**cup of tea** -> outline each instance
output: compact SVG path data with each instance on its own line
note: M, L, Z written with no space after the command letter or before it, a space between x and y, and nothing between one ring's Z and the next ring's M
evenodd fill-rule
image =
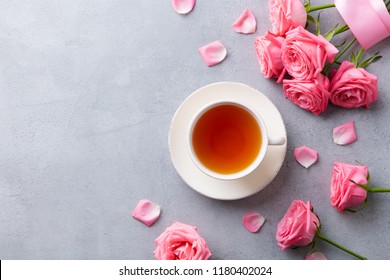
M250 105L228 100L220 100L208 104L199 110L192 119L189 126L187 136L187 144L189 153L192 160L198 168L206 174L216 179L227 180L233 180L242 178L250 174L261 164L265 157L269 145L283 145L285 142L285 137L276 135L269 135L265 124L259 113L250 107Z

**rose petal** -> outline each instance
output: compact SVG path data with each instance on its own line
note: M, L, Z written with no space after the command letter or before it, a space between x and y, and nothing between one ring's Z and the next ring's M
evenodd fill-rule
M261 228L265 221L265 218L261 215L259 213L253 212L248 212L243 216L242 221L242 223L245 228L250 232L254 233L258 231Z
M138 202L138 203L132 214L132 217L142 222L146 225L150 227L159 217L161 211L160 206L148 200L144 199L143 199Z
M317 151L312 149L305 146L303 146L296 148L294 151L294 156L297 161L303 166L306 168L310 167L313 164L318 160L318 153Z
M318 252L314 252L310 254L305 257L305 260L327 260L326 256L321 252L317 251Z
M355 131L354 122L355 121L350 121L346 123L336 127L333 130L333 142L339 145L347 145L352 143L356 141L357 140L357 136Z
M254 33L256 30L256 20L253 14L250 9L246 8L243 12L238 19L234 22L232 26L233 30L239 33L248 34Z
M182 14L186 14L193 10L196 0L171 0L173 8L177 13Z
M213 66L223 61L225 58L227 54L226 48L224 46L221 42L217 40L209 44L199 48L198 50L200 53L203 59L208 66Z

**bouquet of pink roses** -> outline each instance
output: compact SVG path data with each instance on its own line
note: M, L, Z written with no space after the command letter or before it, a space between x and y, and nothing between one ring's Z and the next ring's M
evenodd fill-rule
M329 102L337 106L348 108L367 107L378 98L377 76L367 72L364 68L381 58L377 52L370 57L363 59L364 48L356 52L352 51L348 60L339 61L341 58L353 45L357 41L366 47L371 47L372 43L390 36L390 16L387 12L390 8L390 1L379 0L379 14L384 17L389 26L385 26L384 32L377 32L376 38L371 38L367 44L366 36L362 35L361 24L357 28L356 21L348 8L348 0L340 1L335 0L335 4L326 5L313 7L310 1L292 0L269 0L269 14L273 29L255 39L255 47L262 74L266 78L276 78L278 83L283 83L284 96L297 105L317 115L325 111ZM336 26L321 36L320 15L316 18L310 15L312 12L336 6L347 23L341 27L337 24ZM332 37L351 29L356 37L349 43L343 42L341 51L331 43ZM316 31L312 33L306 29L310 23L314 24ZM366 5L369 1L360 0L353 2L358 5Z

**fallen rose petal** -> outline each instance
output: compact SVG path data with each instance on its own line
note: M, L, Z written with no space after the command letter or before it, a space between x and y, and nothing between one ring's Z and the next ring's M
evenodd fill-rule
M318 157L318 153L317 151L312 149L305 146L303 146L296 148L294 151L294 156L297 161L303 166L306 168L310 167L313 164L317 161Z
M138 202L138 203L132 214L132 217L142 222L146 225L150 227L159 217L161 211L160 206L148 200L144 199L143 199Z
M250 232L254 233L258 231L261 228L265 221L265 218L261 215L259 213L253 212L248 212L243 216L242 221L242 223L245 228Z
M352 143L356 141L357 140L357 136L355 131L354 122L355 121L350 121L346 123L336 127L333 130L333 137L334 143L338 144L339 145L347 145Z
M177 13L182 14L186 14L192 11L196 2L196 0L172 0L172 4L173 8Z
M243 12L238 19L234 22L232 26L233 30L239 33L248 34L254 33L256 30L256 20L253 14L250 9L246 8Z
M310 254L305 257L305 260L327 260L326 256L321 252L317 251L318 252L314 252Z
M209 44L199 48L198 50L200 53L203 59L208 66L213 66L223 61L225 58L227 54L226 48L224 46L221 42L217 40Z

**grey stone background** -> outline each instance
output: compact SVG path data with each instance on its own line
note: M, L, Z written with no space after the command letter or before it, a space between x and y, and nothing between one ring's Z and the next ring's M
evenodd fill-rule
M175 14L169 1L136 0L22 0L8 1L0 0L0 259L153 259L154 239L174 221L195 225L208 243L213 254L212 259L303 259L309 248L281 252L275 239L276 227L293 199L310 200L321 219L324 234L370 259L389 259L390 194L370 194L367 208L355 214L337 212L328 202L333 161L341 161L353 164L358 160L369 166L373 186L390 187L389 71L390 51L388 38L367 52L381 51L384 58L367 69L379 77L379 99L368 109L347 110L331 106L320 117L303 110L284 98L281 85L266 79L261 75L253 47L254 38L271 28L266 0L229 1L198 1L193 11L185 16ZM235 201L217 201L198 194L184 183L175 170L170 160L167 144L169 126L174 113L182 101L195 90L210 82L233 81L245 83L263 92L279 109L285 121L288 137L287 156L279 174L268 187L251 197ZM131 213L138 201L146 197L162 206L162 216L150 229L132 218ZM212 68L207 67L198 53L198 47L220 39L229 51L226 60ZM358 141L348 146L337 146L332 139L332 128L350 120L355 120ZM256 16L258 27L256 34L244 35L233 32L231 25L245 8L250 8ZM294 147L306 145L319 151L319 161L308 170L300 166L293 157ZM246 211L258 211L268 219L259 233L251 234L241 226L241 218ZM327 244L319 243L319 248L330 259L352 259L349 255ZM342 21L335 9L322 12L323 31ZM331 1L313 0L314 4L323 4Z

